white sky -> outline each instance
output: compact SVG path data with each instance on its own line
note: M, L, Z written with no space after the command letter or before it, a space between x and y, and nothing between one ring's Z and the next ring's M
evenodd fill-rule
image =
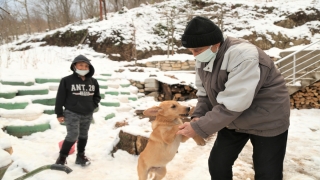
M132 86L125 88L102 90L107 91L114 90L122 92L130 92L130 97L142 97L136 101L127 101L127 96L107 96L101 101L121 102L121 106L117 108L105 107L100 105L100 110L94 114L95 123L91 125L86 152L93 162L90 166L83 168L74 164L75 154L68 156L68 166L74 171L68 175L63 172L47 170L28 179L33 180L76 180L81 179L118 180L137 179L136 169L138 156L131 155L119 149L112 158L110 152L115 144L119 141L118 136L120 129L130 133L148 137L151 131L150 124L147 119L138 119L134 113L135 109L145 109L159 103L148 97L143 97L137 93L137 88ZM20 48L26 45L7 44L0 47L0 79L10 81L34 82L36 78L59 78L71 74L70 63L76 55L82 54L90 58L96 70L95 77L100 77L104 73L111 73L112 75L107 82L99 81L101 85L117 86L128 83L128 79L143 81L151 74L156 75L158 80L171 84L177 84L184 80L187 85L194 86L194 75L187 73L162 72L158 69L152 68L143 68L145 73L132 73L124 65L129 63L111 61L103 54L94 52L91 48L85 46L81 48L48 46L40 47L38 43L28 43L35 48L25 51L8 51L12 48ZM49 122L51 126L50 130L24 137L20 139L9 135L0 131L0 168L13 161L2 180L11 180L24 174L23 169L31 171L41 166L54 163L59 153L58 143L63 140L66 134L65 126L59 125L55 115L42 114L42 110L53 109L54 107L30 103L36 99L55 97L57 91L51 90L48 95L43 95L15 97L9 100L0 98L0 103L11 102L29 102L27 108L23 110L10 110L0 109L0 127L11 125L34 125ZM309 110L292 110L288 144L284 167L284 180L313 180L320 179L320 109L311 109ZM320 1L306 0L275 0L266 4L265 1L250 0L236 2L246 4L250 7L246 10L238 8L237 10L240 15L237 21L230 19L230 22L226 21L226 28L239 27L251 27L250 30L237 31L231 30L224 33L231 36L241 37L253 30L263 33L269 31L282 32L288 36L301 38L305 36L313 42L320 37L319 33L312 36L310 32L306 31L307 27L319 26L320 22L316 21L291 29L286 29L275 26L272 22L285 18L279 15L285 12L295 12L302 8L311 7L320 8ZM112 29L123 29L123 35L129 42L129 35L133 29L127 24L131 22L138 12L142 14L139 19L135 17L134 22L137 29L138 49L150 49L154 43L165 49L164 40L150 33L154 25L160 17L158 6L144 5L121 15L117 14L109 14L110 17L108 21L89 23L93 20L84 21L81 25L71 25L60 30L90 28L90 33L102 32L102 37L110 36ZM168 173L164 180L179 180L210 179L207 164L207 159L215 139L213 136L204 147L198 146L191 140L181 144L179 150L172 162L167 165ZM253 180L252 159L252 145L248 143L235 163L233 171L235 180ZM250 15L251 10L254 5L261 7L266 6L276 6L280 10L261 19L254 20ZM37 84L31 87L0 85L0 92L16 92L22 89L51 89L56 87L58 83L50 83L46 84ZM193 60L192 56L184 54L178 54L170 56L169 60ZM151 58L138 61L142 63L155 60L168 60L166 56L155 56ZM265 51L271 56L278 56L282 49L273 48ZM181 35L183 20L177 18L177 37ZM115 129L114 124L125 120L130 124L126 127ZM179 0L162 3L179 6L184 5L187 1ZM11 156L1 149L12 146L14 152ZM111 113L116 113L116 118L105 121L104 117ZM196 99L180 103L192 106L196 105ZM42 37L47 33L27 37L31 40ZM36 120L26 121L27 117L40 116ZM225 2L230 5L232 0L217 0L217 2ZM118 68L125 69L123 73L114 73ZM175 75L179 80L169 78L165 75ZM21 119L3 118L14 115ZM304 46L291 47L290 50L300 49ZM249 24L240 23L245 21Z

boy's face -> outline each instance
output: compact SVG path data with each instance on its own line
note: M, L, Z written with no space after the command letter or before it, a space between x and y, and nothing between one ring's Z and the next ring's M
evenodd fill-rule
M89 64L88 64L84 62L77 62L75 65L76 69L81 70L89 70Z

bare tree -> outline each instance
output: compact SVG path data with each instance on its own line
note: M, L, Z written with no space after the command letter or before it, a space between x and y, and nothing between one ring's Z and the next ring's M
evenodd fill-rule
M17 20L18 14L10 9L10 6L9 6L7 1L5 0L4 0L1 5L2 6L0 12L1 17L0 24L0 31L1 41L0 43L7 43L12 41L16 39L18 39L18 35L21 34L21 30L24 29L19 27L23 24Z
M83 6L81 10L83 13L85 18L91 18L95 17L99 15L99 1L97 0L83 0Z
M63 25L67 25L71 23L72 22L71 17L73 15L71 15L73 0L55 0L55 5L56 11L60 12L60 13L62 17L62 23Z
M24 7L26 15L27 21L26 19L25 25L27 28L27 33L30 34L31 34L30 20L30 16L28 6L28 1L26 0L15 0L15 2L17 2Z
M166 18L167 28L167 56L169 56L170 52L170 45L171 47L171 55L175 54L174 53L174 35L176 27L174 25L174 20L178 15L179 17L180 11L175 7L170 7L170 8L165 10L165 12L161 13Z
M80 12L80 20L83 20L83 11L82 13L83 0L77 0L79 6Z
M106 0L102 0L103 4L103 6L105 18L107 21L107 11L106 4Z
M47 26L49 30L53 29L55 28L54 21L55 17L56 19L54 12L54 5L52 0L37 0L39 1L35 1L34 8L33 10L35 14L39 14L39 15L43 16L43 17L47 23Z

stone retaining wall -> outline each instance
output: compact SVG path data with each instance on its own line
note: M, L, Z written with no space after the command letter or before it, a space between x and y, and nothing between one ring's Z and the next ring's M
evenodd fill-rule
M193 60L180 61L178 60L167 60L165 61L152 61L145 63L136 63L136 66L144 67L157 68L161 69L163 71L180 71L191 70L195 70L195 62L197 61Z

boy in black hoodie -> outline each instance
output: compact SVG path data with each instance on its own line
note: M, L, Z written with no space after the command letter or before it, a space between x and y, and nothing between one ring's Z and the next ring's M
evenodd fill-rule
M57 118L60 123L65 121L67 132L67 134L61 148L59 156L55 163L63 165L66 164L66 159L73 144L77 141L77 155L75 163L84 166L91 164L89 160L85 155L85 149L87 142L88 137L88 133L91 122L94 109L98 107L98 103L99 103L101 99L99 89L99 85L96 79L92 78L94 72L94 68L86 57L82 55L80 55L75 58L70 67L73 72L73 74L65 77L61 79L57 94L55 108L55 113L57 114Z

